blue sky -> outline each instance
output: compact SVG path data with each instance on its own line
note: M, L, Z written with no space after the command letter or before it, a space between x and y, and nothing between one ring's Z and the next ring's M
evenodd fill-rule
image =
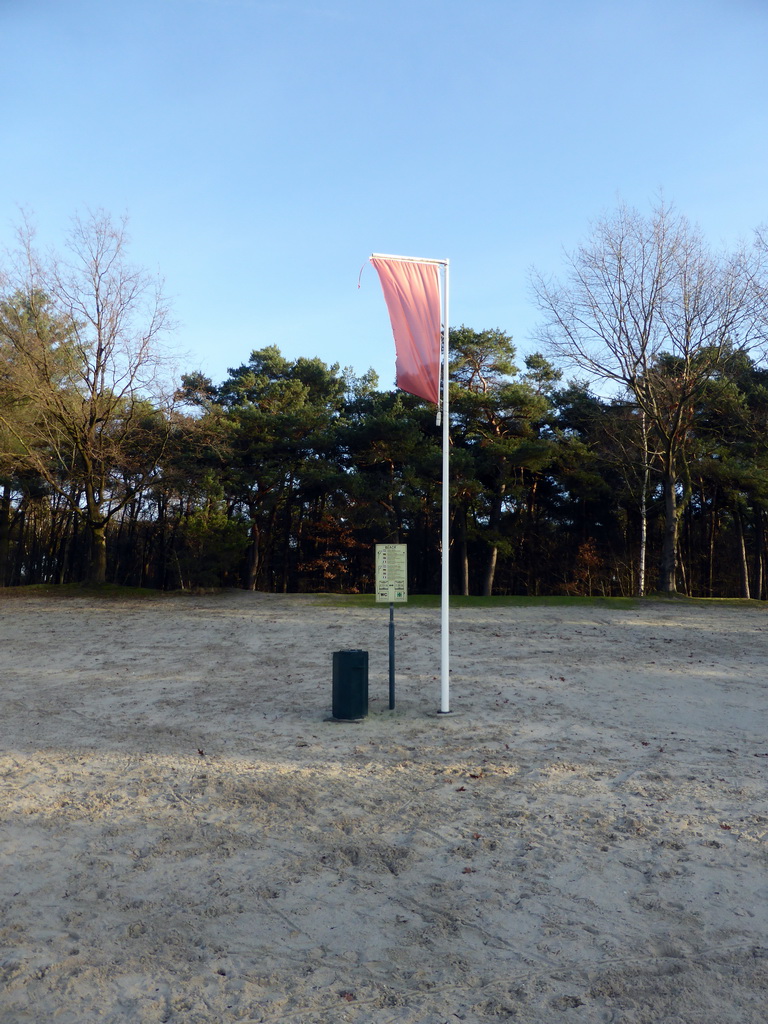
M451 323L509 331L522 355L530 351L537 316L529 291L529 268L557 273L564 253L585 237L591 221L625 201L646 211L660 193L700 226L714 245L734 243L768 220L768 2L753 0L281 0L0 0L2 116L0 120L0 247L10 245L21 206L33 212L41 243L59 245L73 214L98 207L129 218L132 260L162 274L180 326L173 340L184 370L201 370L219 382L255 348L275 343L287 357L310 356L379 373L382 388L394 386L394 346L378 280L369 266L358 291L358 271L372 251L451 259Z

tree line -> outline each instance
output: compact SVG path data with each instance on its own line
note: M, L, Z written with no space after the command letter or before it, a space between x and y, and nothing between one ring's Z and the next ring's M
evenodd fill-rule
M4 270L0 298L0 586L88 581L168 589L233 586L268 591L373 591L374 543L408 543L411 591L439 592L441 438L434 407L402 391L379 390L376 376L307 357L288 359L273 345L259 349L218 383L199 373L169 375L162 345L171 317L157 280L129 263L125 227L101 213L76 221L64 254L41 258L26 226ZM451 569L454 594L641 594L650 591L766 599L768 545L768 371L761 361L768 330L766 247L762 234L735 250L715 253L685 218L661 203L647 217L623 207L593 226L586 244L570 255L563 281L535 276L542 351L519 361L512 338L502 330L477 330L463 325L450 330L451 424Z

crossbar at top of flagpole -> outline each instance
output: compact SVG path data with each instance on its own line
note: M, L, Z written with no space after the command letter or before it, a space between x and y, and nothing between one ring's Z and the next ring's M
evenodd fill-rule
M370 258L375 258L392 260L396 260L402 262L408 262L426 264L435 264L447 267L449 262L447 259L420 258L378 253L372 253Z

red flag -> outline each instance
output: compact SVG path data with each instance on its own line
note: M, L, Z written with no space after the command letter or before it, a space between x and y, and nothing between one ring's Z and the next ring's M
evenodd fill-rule
M440 261L423 261L372 255L371 261L379 275L393 330L396 350L396 382L398 388L439 405L441 339L441 311L439 269Z

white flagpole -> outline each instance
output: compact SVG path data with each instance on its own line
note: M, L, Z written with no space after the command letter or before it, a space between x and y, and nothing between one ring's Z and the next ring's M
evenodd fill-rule
M449 454L450 442L449 398L449 261L445 260L443 313L444 317L443 338L442 398L442 539L441 638L441 713L450 713L450 641L449 618L450 580L449 564L450 560Z
M449 407L449 259L429 259L374 253L370 258L429 264L438 264L444 267L442 298L443 329L442 334L442 403L438 405L442 423L442 473L441 588L441 702L440 713L450 713L450 686L449 682L450 662L449 606L450 592L450 530L449 475L450 430Z

